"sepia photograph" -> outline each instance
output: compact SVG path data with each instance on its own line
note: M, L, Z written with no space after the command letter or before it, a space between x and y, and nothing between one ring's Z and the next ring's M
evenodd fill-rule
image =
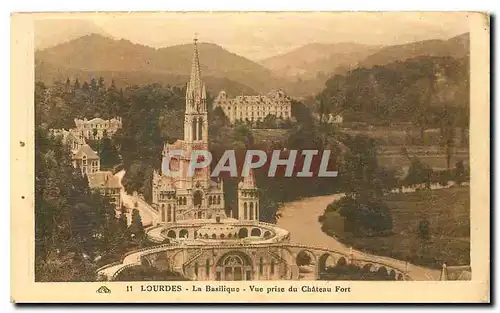
M487 250L473 263L472 229L489 224L489 185L489 164L470 164L476 154L484 152L473 144L489 136L489 128L472 126L473 106L484 115L474 123L489 123L488 76L482 67L472 75L474 56L484 63L487 51L474 48L473 16L482 32L477 47L488 50L489 16L464 12L390 12L171 12L134 14L90 13L19 14L30 21L30 78L23 81L23 116L30 140L22 147L26 163L32 163L30 194L20 193L32 226L24 225L32 283L92 283L94 296L123 292L121 296L174 292L227 294L243 300L242 293L291 294L353 294L355 281L386 282L395 287L434 280L437 284L471 283L475 278L487 287L475 299L483 302L488 293L489 255ZM489 244L489 227L473 239ZM479 90L475 81L488 83ZM473 210L482 217L472 220ZM473 92L482 95L475 102Z

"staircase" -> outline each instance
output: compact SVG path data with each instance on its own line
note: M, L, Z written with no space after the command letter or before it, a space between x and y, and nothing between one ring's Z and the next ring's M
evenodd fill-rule
M192 254L188 256L188 260L183 264L183 269L188 266L197 259L203 254L203 250L202 249L198 249L197 251Z

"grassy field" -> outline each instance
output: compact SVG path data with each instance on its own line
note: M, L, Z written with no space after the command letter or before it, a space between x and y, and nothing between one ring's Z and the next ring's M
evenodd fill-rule
M287 138L287 130L283 129L252 129L252 134L256 143L265 143L270 144L274 142L279 142L283 143L286 142Z
M348 245L352 245L355 249L408 261L414 264L437 268L444 262L448 265L468 265L470 261L470 200L468 187L457 187L448 189L401 194L393 194L387 195L385 200L391 210L393 222L393 234L385 237L355 237L346 232L336 223L332 223L330 230L338 239ZM430 238L426 240L420 238L418 225L421 220L429 220Z
M377 155L378 164L383 167L390 168L398 168L405 171L410 167L411 162L405 155L400 154L400 155ZM447 169L447 165L446 156L442 155L434 154L428 154L426 155L411 155L416 157L423 163L435 170L443 170ZM456 155L451 156L450 167L453 169L458 161L462 161L466 164L470 163L469 162L469 156L465 154Z

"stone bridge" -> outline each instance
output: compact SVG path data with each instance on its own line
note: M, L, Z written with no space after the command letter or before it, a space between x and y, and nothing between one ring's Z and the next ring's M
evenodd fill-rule
M130 252L123 257L121 262L113 263L99 269L98 273L102 279L113 280L125 269L140 265L152 266L158 269L176 272L192 280L318 280L328 267L340 264L353 264L365 271L384 271L396 280L410 280L404 269L396 268L388 264L372 259L354 258L349 255L323 248L306 246L287 242L246 244L242 243L228 243L212 245L187 241L178 243L163 244Z

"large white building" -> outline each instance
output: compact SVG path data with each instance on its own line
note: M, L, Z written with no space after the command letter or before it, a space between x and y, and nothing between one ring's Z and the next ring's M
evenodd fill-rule
M75 119L74 121L76 126L77 127L73 130L81 136L87 139L102 139L105 134L109 137L113 136L122 126L122 121L120 117L117 117L106 120L99 118L94 118L90 120L84 119Z
M235 123L237 120L254 122L259 121L263 121L267 115L272 115L282 119L291 119L291 98L285 94L282 90L271 91L268 95L238 96L234 98L229 98L225 91L220 92L214 102L213 108L220 107L229 119L231 123Z

